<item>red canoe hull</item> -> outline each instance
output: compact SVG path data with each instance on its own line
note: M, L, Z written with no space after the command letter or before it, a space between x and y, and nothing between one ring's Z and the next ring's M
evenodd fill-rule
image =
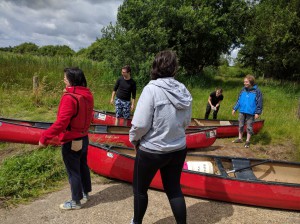
M266 207L293 210L300 210L300 184L290 185L281 185L277 183L272 184L259 181L239 180L219 176L212 174L198 173L186 170L182 170L181 183L183 194L203 198L242 204ZM88 154L88 166L96 173L103 176L128 182L132 183L133 179L134 162L134 158L127 155L121 154L109 149L93 145L90 144ZM155 176L150 186L153 188L163 190L161 179L159 171Z
M202 131L197 131L193 133L187 133L186 136L186 144L188 149L190 149L205 148L210 146L214 143L216 139L215 130L213 129L208 129L210 130ZM133 146L129 140L129 135L127 134L93 134L89 133L90 141L93 142L104 143L118 145L123 145L129 147L133 147Z
M34 122L17 120L9 119L0 120L0 141L5 142L24 143L37 145L39 141L41 135L43 131L51 125L51 123L41 122ZM187 147L188 149L203 148L211 146L215 142L216 138L215 129L208 129L204 130L195 130L195 132L187 133L186 135ZM103 133L96 133L90 132L89 137L91 142L100 143L104 143L117 145L121 145L129 147L133 146L129 140L129 134ZM56 136L49 144L54 145L58 145L60 144L59 140Z
M212 125L204 126L189 126L189 128L205 128L203 127L210 128L216 128L217 138L223 138L234 137L238 136L238 121L234 120L232 121L228 121L232 124L230 125L220 125L216 126ZM105 125L115 125L116 119L115 114L111 112L106 112L102 111L94 110L93 122L94 124ZM253 124L253 130L256 135L263 127L264 125L264 120L256 120ZM119 118L119 125L123 125L124 124L124 120L123 118ZM131 120L130 118L127 122L127 126L131 126ZM192 118L200 121L204 121L206 120L202 119ZM246 126L245 128L245 133L246 131Z
M28 125L28 123L18 124L14 124L5 122L1 122L1 119L0 122L0 141L3 142L9 142L18 143L29 144L38 145L40 137L42 133L45 129L43 128L33 127ZM60 145L60 142L57 136L48 143L55 146Z

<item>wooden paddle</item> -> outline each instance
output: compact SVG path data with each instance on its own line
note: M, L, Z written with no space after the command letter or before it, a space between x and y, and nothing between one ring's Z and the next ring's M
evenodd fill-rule
M268 160L265 160L263 161L249 166L237 169L234 169L226 172L228 173L226 174L238 172L246 169L252 168L252 167L260 165L265 163L270 162L269 158Z

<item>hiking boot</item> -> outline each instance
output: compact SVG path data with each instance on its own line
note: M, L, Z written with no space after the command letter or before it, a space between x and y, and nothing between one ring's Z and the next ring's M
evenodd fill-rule
M244 146L245 148L249 148L250 146L250 142L248 141L246 141Z
M90 197L89 197L88 193L84 193L83 191L83 197L81 201L82 204L85 204L88 200L89 202Z
M70 210L81 209L81 203L79 202L75 202L77 201L69 200L71 201L66 201L66 202L60 205L60 209L66 210Z
M243 141L244 140L237 138L239 139L235 139L234 141L231 142L234 143L242 143Z

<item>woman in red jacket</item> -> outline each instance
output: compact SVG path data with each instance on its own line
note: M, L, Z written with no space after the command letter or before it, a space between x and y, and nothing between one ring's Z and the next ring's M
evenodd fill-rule
M57 119L50 128L43 132L39 142L40 147L45 147L53 137L58 136L62 145L62 154L68 175L72 194L72 199L60 205L60 209L81 209L81 198L85 203L88 199L88 194L91 190L91 183L90 172L87 163L87 151L89 142L88 135L88 130L92 119L92 115L94 104L93 96L91 92L87 87L87 83L83 71L78 68L66 68L64 71L64 82L66 86L60 102L57 115Z

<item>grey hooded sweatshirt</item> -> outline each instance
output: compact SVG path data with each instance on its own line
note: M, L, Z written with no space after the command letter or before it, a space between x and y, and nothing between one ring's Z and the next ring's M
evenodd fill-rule
M184 149L186 145L185 129L190 124L192 108L192 97L191 95L184 85L173 78L158 78L160 79L150 81L144 88L139 99L132 121L132 126L129 133L129 137L132 144L136 145L139 143L142 147L158 153L167 153Z

